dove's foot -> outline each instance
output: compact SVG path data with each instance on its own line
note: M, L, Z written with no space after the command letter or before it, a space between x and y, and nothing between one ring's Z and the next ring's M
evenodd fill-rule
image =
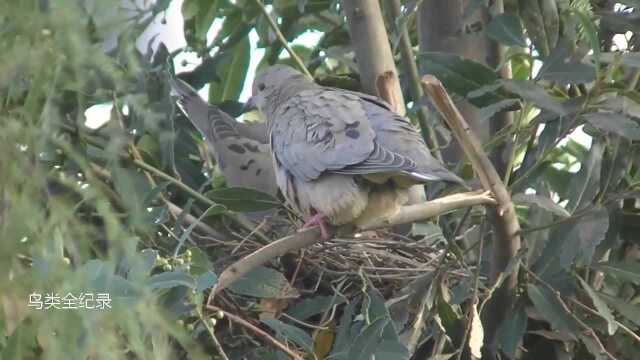
M327 219L325 215L321 214L316 214L307 220L303 226L303 228L307 228L316 226L319 227L319 228L321 235L322 240L328 240L329 238L326 222Z

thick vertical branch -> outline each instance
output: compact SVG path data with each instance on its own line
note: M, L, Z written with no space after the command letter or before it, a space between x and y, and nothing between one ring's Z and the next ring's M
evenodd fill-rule
M362 84L365 91L371 94L378 95L393 105L399 114L404 115L406 110L395 65L380 6L378 0L348 0L341 3L345 10L350 32L351 42L356 54ZM385 94L379 93L378 79L383 76L388 78L382 80L387 83L388 88Z
M428 75L423 78L423 88L452 130L453 134L471 163L485 190L492 191L498 204L493 221L496 234L494 238L494 252L492 262L492 266L497 273L503 272L511 259L515 257L521 246L520 228L515 209L509 193L497 171L484 151L482 145L458 110L442 85L435 77ZM490 351L495 350L495 333L511 307L514 298L517 281L517 271L514 271L494 294L487 313L485 327L486 343Z
M341 3L345 10L350 32L351 40L359 67L361 80L364 90L369 93L381 97L392 105L394 110L401 115L405 115L406 109L396 69L379 2L375 0L348 0ZM423 186L413 186L410 190L409 200L411 204L422 202L426 198Z
M478 61L486 64L487 52L487 38L478 24L482 24L481 14L479 10L470 16L465 16L465 11L470 6L471 0L451 0L447 1L435 0L423 0L418 10L418 31L419 49L421 53L428 52L440 52L453 54ZM456 104L464 117L482 141L486 141L489 137L488 127L477 124L477 109L466 100L462 100ZM441 151L445 161L452 163L458 163L463 154L457 144L453 143ZM421 65L420 73L424 75L430 70Z
M408 78L410 94L412 99L417 110L418 120L423 138L436 158L442 161L442 156L440 152L439 145L435 131L429 121L430 114L426 107L420 105L420 101L423 96L423 92L420 83L420 77L409 34L406 24L399 27L396 21L402 16L401 5L401 0L392 0L388 3L389 22L399 37L399 48L404 69Z

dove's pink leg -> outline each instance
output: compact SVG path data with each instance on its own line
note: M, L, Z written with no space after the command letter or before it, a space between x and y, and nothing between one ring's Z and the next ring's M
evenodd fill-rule
M326 225L326 220L327 220L325 215L317 213L307 220L303 226L303 228L310 228L308 227L318 226L320 230L321 236L323 240L328 240L329 238L328 231Z

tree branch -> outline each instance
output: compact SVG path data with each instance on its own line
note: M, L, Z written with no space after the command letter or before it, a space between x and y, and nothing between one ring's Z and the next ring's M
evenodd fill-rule
M443 161L439 147L439 143L434 129L429 122L429 113L427 109L419 104L424 94L420 84L420 77L414 55L408 29L405 22L399 28L396 20L402 16L401 5L401 0L393 0L384 4L388 4L389 16L389 22L399 37L399 48L401 57L409 84L409 89L414 106L417 110L418 121L423 138L433 154L439 161Z
M371 94L380 96L395 107L396 111L403 116L406 112L405 105L396 69L379 2L375 0L350 0L341 2L346 14L352 45L355 51L357 61L360 72L360 76L364 90ZM389 94L393 98L387 98L379 93L378 78L387 72L391 72L390 87Z
M309 72L301 58L296 54L294 50L290 47L288 42L280 30L277 24L270 15L261 0L254 0L254 2L260 9L263 14L266 18L270 26L274 32L278 40L287 51L293 60L298 66L301 71L310 79L313 80L313 75Z
M495 212L496 217L494 223L496 234L492 259L492 265L494 275L504 271L510 260L515 257L521 246L520 227L510 195L493 165L484 151L481 143L473 133L469 126L456 107L440 81L431 75L426 75L422 81L422 86L451 129L458 142L469 159L485 190L490 191L494 194L498 206ZM496 292L491 304L488 319L488 328L495 330L503 320L514 298L518 271L513 271ZM494 276L493 282L498 278Z
M237 261L222 272L218 279L218 283L213 290L209 299L210 304L212 296L243 276L250 271L272 259L290 252L319 243L321 239L319 230L315 228L310 228L277 240L257 250L253 253ZM396 214L387 219L379 219L357 230L363 231L403 224L438 216L456 209L479 205L493 205L497 203L488 192L471 192L450 195L435 200L414 205L405 206ZM330 236L337 230L332 228Z

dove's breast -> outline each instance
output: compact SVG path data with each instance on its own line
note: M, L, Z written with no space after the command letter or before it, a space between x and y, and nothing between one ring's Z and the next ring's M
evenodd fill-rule
M342 225L352 222L361 215L367 206L369 195L369 187L365 184L358 184L353 176L327 173L312 181L304 181L296 178L283 168L276 165L276 181L289 205L306 218L316 213L324 214L332 225Z

